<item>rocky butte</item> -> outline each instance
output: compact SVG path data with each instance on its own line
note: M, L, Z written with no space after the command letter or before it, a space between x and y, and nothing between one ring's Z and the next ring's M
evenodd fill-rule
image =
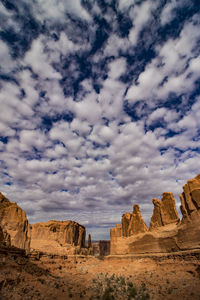
M193 179L188 181L183 187L183 192L180 196L181 204L182 219L180 220L176 209L175 200L173 194L168 192L163 193L161 201L155 198L152 200L154 207L153 214L151 218L150 226L148 229L141 215L139 207L136 203L132 213L127 213L122 216L122 222L110 230L110 254L113 255L139 254L148 253L161 253L174 252L186 250L195 250L200 249L200 174Z
M31 230L31 239L30 248L38 250L44 252L49 252L54 254L58 254L62 255L67 254L77 254L81 252L81 249L85 247L85 233L86 235L85 227L81 225L76 222L68 220L69 221L59 221L51 220L45 223L37 223L30 226Z

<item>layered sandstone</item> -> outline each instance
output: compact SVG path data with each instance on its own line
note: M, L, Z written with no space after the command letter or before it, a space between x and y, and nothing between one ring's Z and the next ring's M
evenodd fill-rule
M72 221L51 221L44 223L37 223L33 225L29 225L25 212L15 203L11 203L4 195L0 193L0 245L10 246L14 246L18 248L29 250L32 249L39 251L56 254L73 254L78 252L85 247L85 228L81 225L76 222Z
M152 230L158 227L163 226L174 223L177 223L179 220L178 214L176 209L175 200L173 194L168 192L169 193L165 192L166 193L163 193L162 199L161 201L155 198L152 200L154 207L154 209L150 224L150 230Z
M124 237L126 237L134 235L148 231L148 229L141 215L141 213L138 205L136 204L134 204L133 211L133 213L125 213L122 217L122 232Z
M75 254L77 250L83 248L85 245L85 227L73 221L56 221L52 220L45 223L38 223L31 225L31 243L30 248L36 250L48 253L61 254L61 255L68 254Z
M110 254L115 253L115 250L122 235L122 228L121 224L116 224L115 228L111 228L110 231Z
M187 218L188 219L192 217L193 215L197 215L199 214L200 206L200 174L193 179L188 181L183 187L183 192L180 196L181 204L181 211L183 215L183 219Z
M4 243L4 236L1 226L0 227L0 245Z
M29 224L27 219L26 214L16 203L11 203L4 195L0 193L0 226L1 226L4 237L4 242L8 245L9 245L24 249L29 249L30 243L30 233Z
M175 200L172 193L164 193L161 201L155 198L153 199L154 209L150 225L149 231L144 231L145 229L143 222L137 222L138 226L142 227L133 231L133 222L131 224L132 214L126 214L122 216L123 236L120 236L117 229L120 225L116 228L112 229L110 233L111 243L111 254L118 254L122 255L127 254L150 253L161 253L200 249L200 174L193 179L188 181L183 188L183 192L180 197L181 201L181 210L183 217L181 221L179 219L175 204Z

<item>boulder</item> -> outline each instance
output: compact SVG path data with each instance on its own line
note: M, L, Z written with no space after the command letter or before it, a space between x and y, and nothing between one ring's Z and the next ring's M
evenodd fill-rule
M169 224L176 223L179 221L179 217L176 209L175 200L173 194L169 192L165 192L166 193L163 193L162 199L161 201L155 198L152 200L154 207L154 209L150 224L150 230L152 230L161 226L164 226Z
M11 203L1 192L0 194L0 225L2 229L4 235L4 239L7 245L9 244L18 248L26 249L28 250L30 246L30 231L29 224L27 219L26 214L16 203Z
M74 254L78 251L76 250L85 247L85 227L81 225L76 222L68 220L69 221L59 221L51 220L45 223L38 223L31 225L31 243L30 248L36 250L48 253L61 254L61 255L68 254Z

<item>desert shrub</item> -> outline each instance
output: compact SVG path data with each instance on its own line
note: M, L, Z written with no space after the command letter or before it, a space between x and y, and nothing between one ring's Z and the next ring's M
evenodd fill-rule
M149 300L150 299L150 295L147 293L145 294L143 294L141 298L141 300Z
M43 284L45 284L45 280L42 278L38 278L38 281L42 283Z
M121 276L120 279L120 281L121 285L125 285L126 284L125 279L125 278Z
M115 278L115 274L111 274L113 275L109 278L112 280L116 279Z
M146 290L146 286L145 282L142 282L141 284L141 288L144 292Z
M128 293L128 299L134 298L137 294L137 290L136 287L132 286L133 287L128 287L128 291L127 289Z
M128 287L133 287L133 283L130 281L127 282Z
M102 300L112 300L113 298L111 294L110 295L110 290L107 288L104 293L102 297Z

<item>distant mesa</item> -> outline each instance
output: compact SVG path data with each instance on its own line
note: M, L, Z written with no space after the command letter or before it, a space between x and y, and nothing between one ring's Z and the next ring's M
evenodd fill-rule
M81 249L85 247L85 233L86 235L85 227L81 225L76 222L68 220L69 221L59 221L51 220L45 223L37 223L30 226L31 230L31 239L30 248L38 250L42 252L48 252L61 255L70 254L75 254Z
M110 230L110 244L111 254L116 255L151 253L161 253L200 249L200 175L198 175L193 179L188 181L183 187L183 193L180 195L181 203L182 220L179 219L173 194L168 192L163 193L162 200L159 200L155 198L152 200L154 207L153 214L151 218L150 226L148 229L142 218L139 208L139 206L135 203L133 213L125 213L122 217L121 224L117 224L116 227Z
M12 246L30 251L35 251L60 255L76 254L87 255L110 255L145 254L176 252L187 250L200 250L200 174L193 179L188 181L183 187L183 192L180 196L181 204L182 219L180 220L176 209L175 200L173 194L169 192L163 193L161 200L155 198L152 200L154 207L153 214L148 228L143 219L138 205L134 204L132 213L126 213L122 215L121 224L117 224L115 228L110 228L110 241L100 241L97 243L93 243L89 234L87 246L85 244L85 240L86 232L85 227L74 221L69 220L65 221L58 221L52 220L43 223L29 224L25 212L15 203L11 203L4 195L0 193L0 246L4 246L8 247Z

